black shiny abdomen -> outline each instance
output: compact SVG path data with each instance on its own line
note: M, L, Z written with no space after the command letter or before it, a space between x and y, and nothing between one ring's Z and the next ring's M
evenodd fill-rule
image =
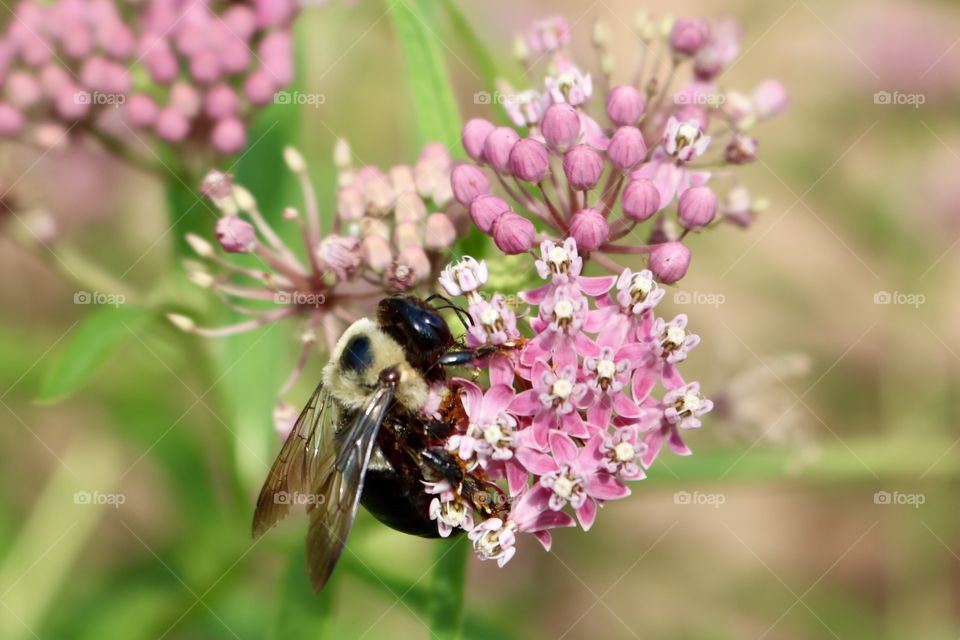
M418 476L413 483L407 474L398 473L392 467L385 469L369 469L366 474L360 503L378 520L392 528L407 534L431 538L439 537L437 523L429 518L429 504L434 496L426 494Z

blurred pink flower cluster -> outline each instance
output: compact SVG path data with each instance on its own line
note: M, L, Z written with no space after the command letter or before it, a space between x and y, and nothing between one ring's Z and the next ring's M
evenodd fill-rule
M623 269L618 276L585 277L576 241L570 237L563 242L543 241L534 267L546 284L519 294L523 301L533 306L527 319L532 336L521 335L516 313L500 294L486 299L480 292L487 278L486 264L468 257L448 267L440 277L441 286L452 296L465 295L471 323L466 345L491 354L482 365L490 372L488 389L463 379L454 383L466 416L464 427L447 439L446 444L482 482L498 482L506 489L503 507L486 514L448 484L428 487L436 495L430 512L443 536L458 528L466 529L479 557L505 563L513 556L516 533L533 533L548 550L551 543L549 529L579 524L585 530L590 529L603 503L630 495L626 482L641 480L664 446L681 455L690 455L680 432L700 427L700 417L712 409L712 402L702 397L698 382L687 382L677 369L700 340L687 330L687 317L681 314L668 321L654 313L664 294L651 272Z
M196 326L192 318L177 314L167 316L180 329L210 337L220 337L254 329L288 318L303 318L304 324L299 334L303 344L301 356L290 378L282 387L277 413L277 428L285 435L297 413L281 400L299 377L311 353L316 350L317 333L322 332L321 350L329 352L348 324L373 311L382 297L421 286L430 288L447 261L449 249L471 226L465 210L453 201L450 189L451 159L444 145L427 144L414 166L398 165L385 172L374 166L352 167L350 148L341 140L334 151L340 187L336 214L329 228L322 228L320 205L301 154L292 148L285 149L285 162L298 179L303 195L305 216L291 206L282 211L282 220L299 228L306 260L291 248L261 213L253 196L244 187L234 184L228 174L211 171L200 188L223 213L216 226L217 243L224 253L253 255L259 265L230 261L199 235L191 234L186 238L202 262L191 261L186 268L193 283L215 292L233 309L250 318L226 327L206 328Z
M592 41L601 62L598 77L578 66L567 51L572 31L562 18L537 22L517 45L529 75L540 60L547 66L543 87L517 92L507 85L497 94L514 126L498 126L481 117L469 121L462 130L462 143L474 163L455 168L452 187L458 200L469 209L473 221L507 255L527 252L544 239L574 238L581 252L616 274L621 269L609 254L644 254L651 270L661 282L674 283L685 275L691 255L683 240L688 233L701 231L724 220L744 227L752 222L758 206L744 187L737 185L735 167L756 160L759 143L750 133L755 124L783 113L788 103L784 87L773 79L760 84L751 95L721 90L717 77L739 54L739 27L729 19L710 25L701 19L678 19L657 27L647 18L640 19L637 31L643 49L631 82L613 86L606 30L598 24ZM676 78L688 69L691 78L674 88ZM602 115L590 107L599 102ZM656 33L666 33L658 46Z
M0 137L18 137L43 146L53 145L71 131L122 138L143 130L168 143L195 142L222 154L236 153L247 144L247 127L252 109L272 101L276 92L293 81L293 59L290 26L298 5L292 0L255 0L251 2L215 2L207 0L145 0L136 4L106 0L59 0L53 3L22 0L13 11L6 32L0 35Z

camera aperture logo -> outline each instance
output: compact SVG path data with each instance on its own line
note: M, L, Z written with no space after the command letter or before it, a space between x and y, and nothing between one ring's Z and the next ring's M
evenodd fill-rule
M918 508L926 502L925 494L921 493L905 493L897 491L892 492L884 491L877 491L874 495L874 503L878 505L884 505L911 506L914 508Z
M895 291L877 291L874 295L874 304L879 305L892 305L913 306L915 309L926 303L926 295L919 293L910 293Z
M279 91L274 94L273 104L283 105L310 106L317 108L326 103L326 98L325 94L296 91Z
M726 502L726 498L724 494L718 493L706 493L698 491L691 492L685 491L674 492L673 500L675 504L680 505L711 506L717 509Z
M74 304L83 305L113 306L118 307L126 303L126 298L124 294L117 294L94 291L81 291L74 292L73 299Z
M79 505L86 505L99 506L103 505L118 508L126 503L126 496L122 493L106 493L98 491L79 491L73 494L73 503Z

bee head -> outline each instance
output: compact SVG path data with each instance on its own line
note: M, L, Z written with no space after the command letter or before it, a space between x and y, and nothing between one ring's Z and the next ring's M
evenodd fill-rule
M422 300L408 296L396 296L381 300L378 306L378 321L382 329L402 346L409 362L423 372L431 370L443 354L450 349L454 341L448 325L438 312Z

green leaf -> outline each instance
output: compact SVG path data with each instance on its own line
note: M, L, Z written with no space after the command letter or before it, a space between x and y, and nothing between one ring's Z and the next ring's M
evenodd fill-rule
M418 137L417 141L420 145L434 141L444 142L458 154L461 119L450 79L440 49L433 0L386 0L404 54L413 100Z
M302 548L298 544L293 551L282 579L280 592L277 599L278 603L272 630L268 637L274 640L288 640L296 638L323 638L327 619L332 608L333 590L326 589L318 595L313 593L306 575Z
M431 603L431 630L433 635L443 640L455 640L461 637L464 611L464 596L467 566L470 545L465 536L459 536L449 541L437 541L436 546L436 556L431 585L433 596Z
M61 400L77 390L85 381L109 356L117 347L146 321L150 314L146 310L129 305L120 304L115 306L102 306L82 319L67 340L67 344L46 375L37 398L38 402L50 403ZM78 297L87 292L79 292Z

